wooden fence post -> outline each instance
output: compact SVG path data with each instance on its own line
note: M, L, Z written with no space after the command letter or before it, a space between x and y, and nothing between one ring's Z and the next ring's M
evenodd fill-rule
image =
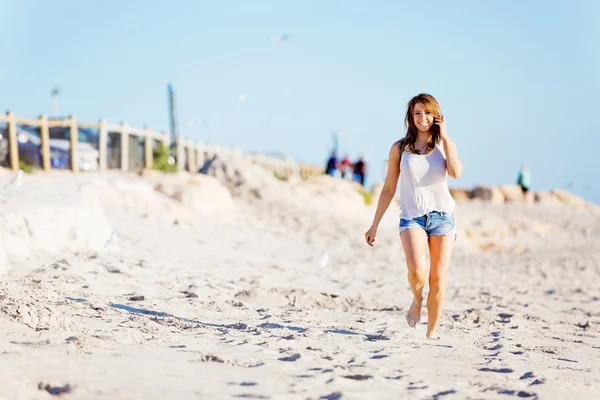
M76 117L72 116L69 117L70 123L70 152L71 166L71 170L75 173L79 172L78 146L78 126Z
M188 168L189 172L194 173L198 172L197 171L196 155L196 151L195 150L196 146L194 142L190 141L187 146Z
M18 148L17 129L15 117L13 111L8 111L7 114L8 136L9 148L10 159L10 163L11 169L15 171L19 170L19 157Z
M40 129L41 147L42 167L43 171L47 172L51 170L50 147L49 142L49 130L48 119L46 115L40 115Z
M104 119L100 119L99 122L99 171L102 172L107 169L107 131L106 123Z
M195 145L196 161L196 171L197 173L199 169L203 167L205 162L204 157L202 150L202 145L203 144L199 143Z
M163 130L159 133L161 133L162 141L164 145L167 149L170 149L170 142L169 144L170 137L169 132L165 130Z
M144 137L144 169L152 169L153 165L153 138L150 132L150 130L146 125L144 128L145 139Z
M177 135L176 140L176 144L177 166L177 171L180 172L185 170L185 145L183 141L183 137L181 135Z
M161 138L161 140L163 145L167 150L168 154L168 160L169 162L171 155L172 157L172 150L171 146L172 144L170 141L170 135L168 131L167 130L163 130L160 132L162 140Z
M121 125L121 170L126 172L129 171L129 138L128 125L126 121L123 121Z

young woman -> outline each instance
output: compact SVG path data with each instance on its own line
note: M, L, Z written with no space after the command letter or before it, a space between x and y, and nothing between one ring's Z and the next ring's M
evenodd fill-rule
M406 316L408 324L414 328L420 321L424 286L427 280L427 251L429 251L429 292L427 300L428 321L426 336L430 338L436 337L436 328L441 315L445 296L446 279L456 232L454 216L455 203L449 191L447 183L447 175L457 179L462 174L463 168L453 141L449 138L439 104L433 96L426 94L420 94L409 101L405 118L406 136L392 145L389 154L387 174L371 227L365 234L366 244L373 246L378 226L396 191L398 181L400 177L400 193L401 211L399 229L408 269L408 279L413 295L413 301Z

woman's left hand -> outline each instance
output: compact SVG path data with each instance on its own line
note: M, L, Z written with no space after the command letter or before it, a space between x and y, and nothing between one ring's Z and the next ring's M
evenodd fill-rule
M445 121L442 114L441 118L435 118L434 123L438 125L440 128L440 138L443 140L447 139L448 136L447 133Z

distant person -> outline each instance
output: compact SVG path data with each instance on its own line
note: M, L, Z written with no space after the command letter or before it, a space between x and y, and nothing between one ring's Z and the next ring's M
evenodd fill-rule
M445 297L447 275L456 234L456 229L454 216L455 202L450 193L447 182L447 174L456 179L462 174L463 168L455 143L449 138L439 104L433 96L426 94L420 94L411 99L408 104L405 118L406 136L392 145L389 152L388 165L384 186L381 191L372 225L365 234L365 240L369 246L373 246L379 224L396 192L397 184L400 178L400 216L399 231L408 269L408 279L413 295L413 301L406 316L409 326L414 327L420 322L423 297L423 289L427 281L427 261L429 257L429 292L427 300L428 319L426 337L433 339L436 335L436 328L441 316Z
M353 167L354 179L362 185L360 186L364 186L365 182L366 169L366 165L362 156L354 163Z
M340 164L341 175L342 179L352 179L353 167L352 163L348 154L346 154Z
M327 175L334 177L338 167L338 161L335 149L334 151L332 151L329 158L327 162L325 171Z
M525 165L522 165L518 175L517 182L517 183L520 187L522 191L523 199L523 201L526 201L530 186L531 186L531 180L532 180L530 171L527 169Z

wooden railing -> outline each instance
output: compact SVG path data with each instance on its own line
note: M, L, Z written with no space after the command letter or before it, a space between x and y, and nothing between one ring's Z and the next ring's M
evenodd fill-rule
M42 115L38 118L18 118L10 110L4 115L0 114L0 120L7 123L9 150L10 168L15 171L19 169L19 157L17 133L17 125L23 125L39 128L41 143L41 169L46 172L51 170L50 144L49 129L55 127L65 127L70 129L70 169L75 173L79 172L78 147L79 127L93 129L98 131L98 149L99 153L98 168L101 172L108 169L107 160L108 132L120 134L120 170L129 172L129 136L136 136L144 139L144 155L143 164L145 169L152 169L154 141L162 142L166 147L170 147L168 131L156 132L147 127L141 129L132 127L125 122L118 125L108 123L102 119L96 123L79 122L73 115L66 119L56 120L49 120L46 115ZM184 171L197 172L206 159L215 155L242 156L250 161L271 171L279 177L285 179L291 176L297 176L304 179L323 174L323 169L317 166L308 164L297 164L292 161L258 154L244 154L239 150L216 145L209 145L195 142L178 134L175 141L177 170Z

